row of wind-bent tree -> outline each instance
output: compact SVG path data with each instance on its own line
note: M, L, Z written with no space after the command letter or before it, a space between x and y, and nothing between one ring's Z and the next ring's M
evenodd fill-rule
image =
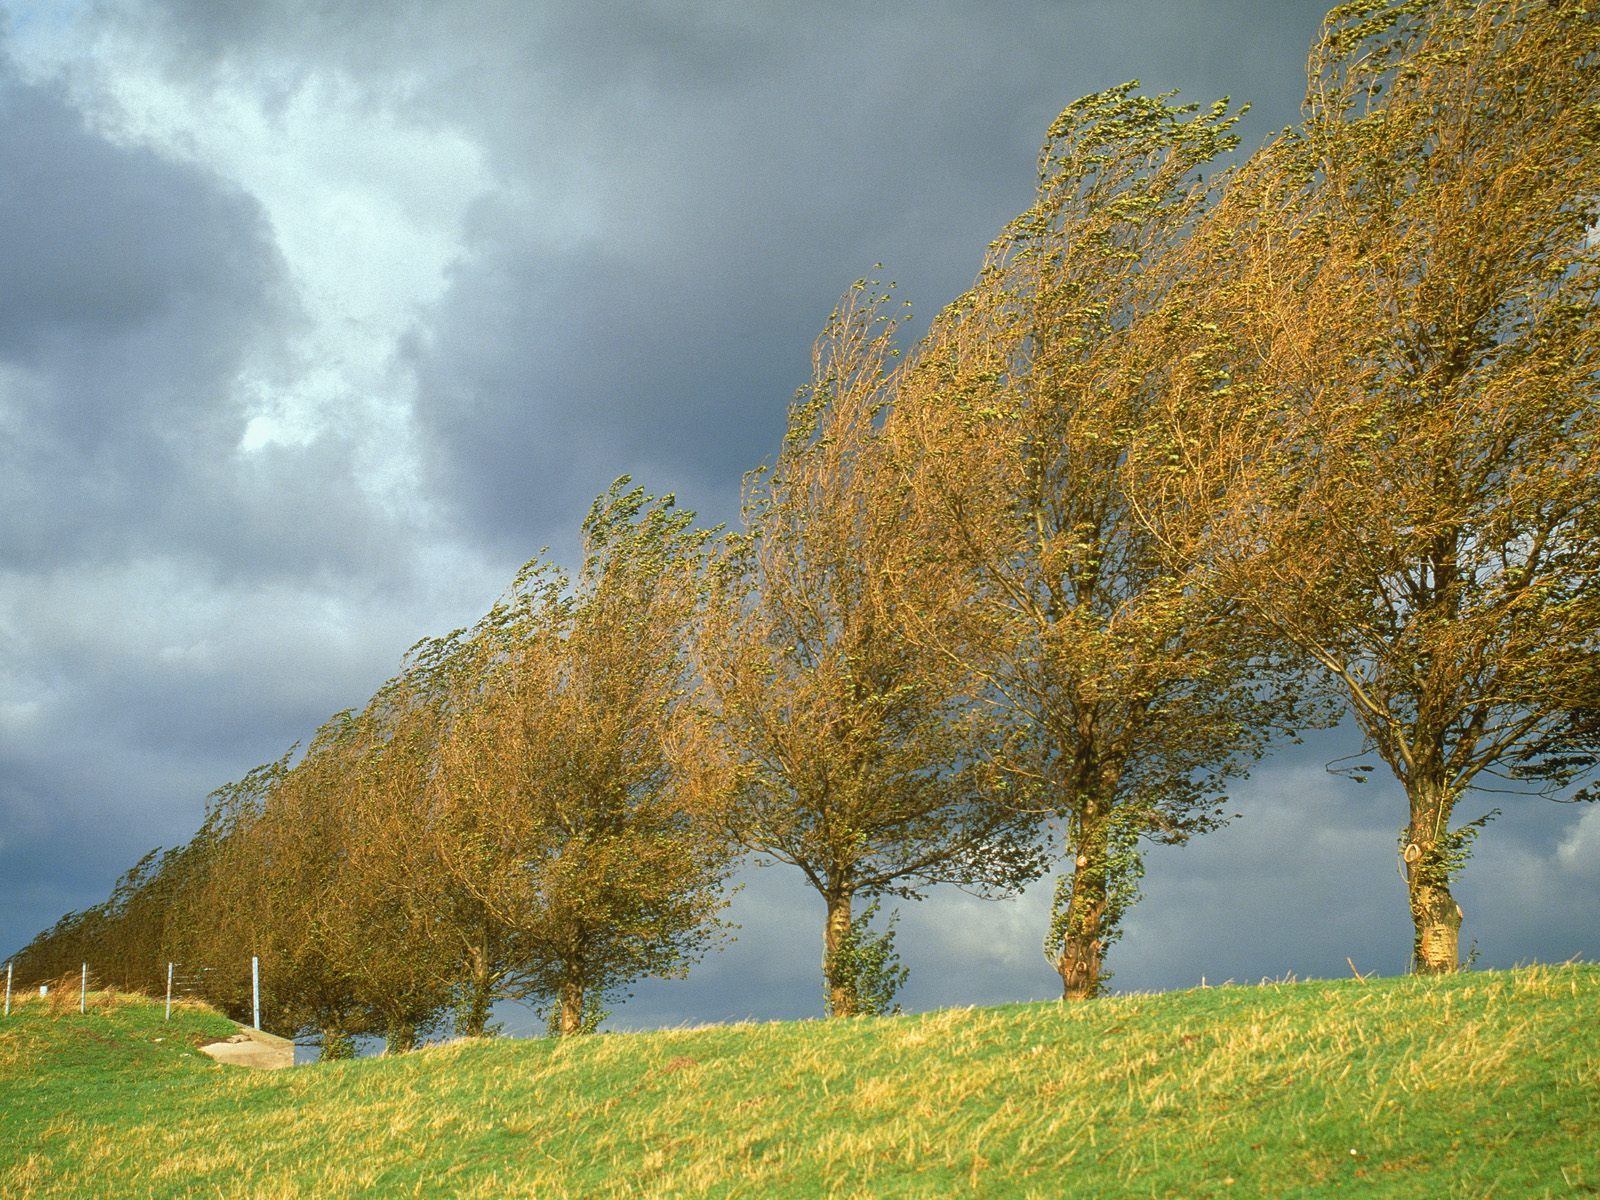
M553 1032L568 1034L595 1028L608 998L643 976L679 975L718 939L733 851L720 807L729 791L695 717L689 649L708 537L668 497L656 501L621 480L597 501L584 526L584 562L576 583L536 560L478 625L414 647L404 670L358 712L341 712L324 725L297 762L292 753L213 795L203 830L189 846L136 866L94 921L67 919L17 958L24 971L50 978L62 954L81 952L107 981L156 990L166 961L177 960L207 998L237 1013L249 1012L249 957L262 962L263 1020L273 1029L320 1038L325 1057L348 1054L356 1034L382 1035L398 1050L453 1015L460 1033L483 1034L494 1001L511 997L547 1006Z
M1402 785L1409 809L1399 849L1415 928L1414 963L1424 973L1456 970L1462 915L1450 888L1489 812L1452 825L1459 804L1471 790L1561 790L1594 764L1600 633L1600 327L1595 323L1600 205L1600 15L1592 4L1522 0L1396 4L1368 0L1333 11L1313 56L1305 121L1254 156L1187 240L1170 306L1165 429L1146 448L1156 486L1139 497L1145 524L1160 531L1170 558L1265 635L1298 652L1343 698L1366 743Z
M218 792L194 842L135 865L104 906L66 917L18 957L40 979L93 959L143 987L166 957L213 968L208 993L238 1008L247 996L240 955L262 955L273 1021L343 1047L359 1031L405 1044L453 1008L464 1032L482 1032L497 998L544 1003L557 1033L588 1029L630 979L681 971L718 938L725 880L739 850L797 866L825 903L824 989L833 1015L879 1009L898 980L888 943L867 928L878 900L945 883L1003 895L1042 873L1041 830L1059 829L1069 867L1059 886L1046 950L1071 998L1093 995L1141 873L1141 840L1181 841L1223 819L1226 788L1278 737L1327 721L1337 699L1403 786L1409 808L1400 846L1421 970L1455 969L1461 917L1450 888L1485 817L1457 818L1463 797L1496 781L1577 799L1600 732L1600 338L1600 14L1582 0L1361 0L1332 12L1312 57L1306 118L1225 176L1201 178L1236 143L1228 104L1189 108L1121 86L1072 104L1048 131L1035 203L1001 232L975 282L900 362L885 298L858 284L827 324L776 461L748 478L742 531L718 545L673 506L618 484L594 505L576 582L536 561L477 626L424 644L366 708L330 720L307 749Z

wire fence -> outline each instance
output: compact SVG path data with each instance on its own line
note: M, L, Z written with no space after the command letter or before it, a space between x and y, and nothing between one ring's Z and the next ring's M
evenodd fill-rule
M170 960L166 964L165 1019L170 1020L174 1000L206 1003L214 966L187 966ZM101 991L99 987L90 988L94 980L89 963L84 961L76 975L77 1006L80 1014L86 1014L90 990ZM251 986L252 1028L260 1030L260 981L259 958L251 956ZM13 1004L14 962L6 962L3 1017L10 1018ZM64 986L70 986L70 976L64 975L53 982L37 984L40 999L52 999L53 1006L59 1003L50 996L52 987L56 988L58 997Z

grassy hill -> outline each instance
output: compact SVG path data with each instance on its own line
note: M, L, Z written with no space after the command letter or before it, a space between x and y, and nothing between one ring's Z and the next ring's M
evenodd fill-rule
M1213 988L1154 996L1114 997L1074 1007L1046 1003L855 1021L733 1026L550 1042L462 1042L405 1055L261 1073L216 1065L193 1049L232 1028L208 1009L182 1009L164 1024L159 1004L104 1002L83 1016L30 998L0 1025L0 1194L9 1197L112 1195L321 1196L1178 1197L1237 1196L1531 1197L1600 1195L1600 967L1564 966L1426 980L1412 978Z

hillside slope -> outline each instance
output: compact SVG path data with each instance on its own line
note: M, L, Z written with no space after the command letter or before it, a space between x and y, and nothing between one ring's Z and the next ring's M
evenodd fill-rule
M258 1074L200 1058L191 1047L229 1026L213 1013L184 1012L167 1027L155 1005L55 1014L31 1000L0 1026L0 1194L10 1197L105 1195L336 1196L1107 1197L1114 1196L1583 1196L1600 1192L1600 968L1568 966L1459 976L1214 988L1154 996L1115 997L1072 1007L1049 1003L866 1020L735 1026L547 1042L461 1042L401 1056Z

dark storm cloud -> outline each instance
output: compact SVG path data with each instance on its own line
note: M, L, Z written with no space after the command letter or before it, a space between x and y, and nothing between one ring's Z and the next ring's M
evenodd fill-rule
M1226 6L1159 6L1170 32L1135 51L1104 52L1126 35L1127 16L1108 17L1099 6L1000 5L907 13L890 7L652 9L645 20L599 5L572 7L561 20L498 31L536 69L519 78L490 53L482 85L455 90L443 109L461 120L475 113L500 162L521 163L531 200L486 209L418 354L420 408L441 491L463 504L470 529L517 542L558 497L586 494L623 469L676 489L720 518L731 516L737 477L776 448L788 399L805 377L808 345L838 294L878 262L927 313L966 286L989 238L1028 200L1038 143L1052 115L1079 92L1141 73L1153 86L1182 85L1196 100L1246 90L1219 55L1187 58L1199 21L1226 21ZM1282 69L1255 73L1278 123L1291 119L1304 85L1300 64L1316 17L1295 28L1274 27ZM541 206L545 175L577 183L555 212ZM1260 26L1241 23L1229 53L1261 48Z
M738 477L777 447L788 397L804 381L809 343L838 295L879 261L927 316L971 280L988 239L1029 199L1037 147L1052 116L1077 95L1136 76L1200 102L1228 93L1264 105L1244 126L1248 142L1292 118L1304 89L1302 62L1322 9L1313 2L1280 7L1265 21L1254 3L899 5L814 4L346 5L292 3L219 6L184 0L113 6L126 25L156 31L172 71L221 79L244 71L292 88L315 63L371 104L458 128L484 147L502 192L483 204L448 292L408 342L434 490L456 509L462 535L491 542L509 559L569 530L591 495L624 470L723 519L733 514Z
M192 528L217 515L207 503L203 463L227 455L239 418L218 404L242 358L255 354L285 317L275 261L255 204L217 181L144 150L117 147L88 131L60 88L23 84L0 58L0 274L8 283L0 299L0 567L10 621L0 626L6 719L0 726L0 850L8 885L23 896L69 893L91 880L102 887L108 861L126 854L127 838L106 832L108 811L136 811L156 829L165 826L154 808L171 770L151 771L149 729L118 730L136 716L174 715L173 706L149 707L158 683L129 698L130 663L115 654L79 654L51 625L94 604L100 581L81 576L63 585L85 562L120 563L152 544L169 553L230 537L229 530ZM24 595L40 592L49 611L31 613ZM123 591L120 606L148 604L152 598Z
M241 454L241 378L281 387L293 380L292 344L303 322L260 204L214 174L147 149L112 142L89 127L62 87L26 82L0 53L0 370L0 874L6 884L5 942L15 945L57 914L104 892L115 872L156 841L178 841L192 833L206 791L305 735L338 702L358 703L372 683L372 648L295 593L339 576L343 588L332 608L354 608L408 569L392 542L393 522L376 511L352 474L350 443L338 435ZM381 658L391 664L418 630L391 628Z
M806 332L779 348L765 329L702 327L700 315L727 304L754 300L741 280L685 274L596 245L561 256L509 255L497 266L470 261L457 275L460 289L438 313L426 340L412 343L419 386L419 413L439 491L463 508L462 520L479 534L524 547L548 524L574 530L589 500L618 474L631 473L653 490L676 490L687 504L710 508L719 519L733 513L741 471L764 458L781 426L782 403L805 369ZM788 299L789 328L802 331L819 322L818 302L803 307ZM771 379L775 360L787 367L788 385ZM496 257L514 242L508 237L494 241Z
M231 569L268 573L305 571L309 560L346 562L363 557L364 500L329 442L242 458L237 452L247 416L235 392L245 372L283 386L299 315L259 205L224 181L146 150L116 145L88 130L59 88L24 84L8 73L0 86L0 274L8 283L0 298L0 414L7 436L0 444L0 558L10 570L44 569L72 560L123 560L141 553L195 553Z
M274 260L253 202L151 152L117 147L88 132L58 90L0 77L0 269L8 283L0 302L0 360L7 370L3 499L9 514L0 553L12 568L71 555L94 541L124 537L141 515L158 521L168 518L191 462L227 452L238 416L218 409L217 396L239 364L282 318Z

